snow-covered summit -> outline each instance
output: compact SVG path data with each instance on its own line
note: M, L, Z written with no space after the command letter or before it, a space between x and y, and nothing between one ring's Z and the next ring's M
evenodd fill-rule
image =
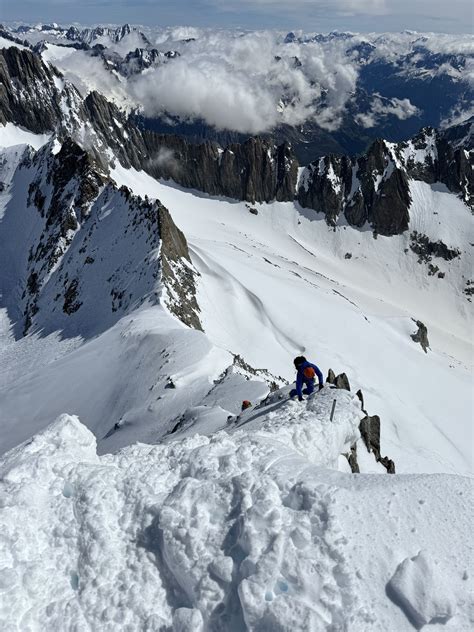
M431 622L430 630L469 631L469 553L464 549L470 528L468 481L458 476L355 476L335 472L339 455L356 437L361 414L358 400L346 392L327 389L303 403L289 402L232 432L200 435L155 446L137 444L112 455L97 457L94 436L74 417L64 415L40 434L5 455L0 463L2 547L1 587L4 597L0 618L5 629L45 628L52 630L91 628L95 630L140 629L188 632L219 630L286 630L376 632L384 628L404 632ZM335 396L338 411L331 422L330 409Z

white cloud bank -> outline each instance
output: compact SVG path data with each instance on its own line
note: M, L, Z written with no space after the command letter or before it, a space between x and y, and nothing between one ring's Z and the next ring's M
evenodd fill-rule
M357 65L346 58L344 45L325 46L316 42L305 44L283 44L281 36L274 32L243 33L215 32L187 45L185 54L171 63L158 66L130 83L134 98L141 103L148 115L158 115L168 112L185 119L201 118L218 129L231 129L241 132L257 133L285 123L297 125L311 118L327 129L335 129L339 124L347 102L356 87L358 72Z
M138 107L149 117L167 116L184 121L202 120L218 129L253 134L269 131L279 125L299 126L311 120L330 132L338 129L357 90L359 74L369 55L371 60L392 64L397 73L411 79L447 75L454 81L474 84L474 46L471 37L425 34L413 32L374 34L344 34L314 37L299 31L289 42L284 33L275 31L210 30L184 26L161 29L143 29L153 46L164 52L174 50L180 55L127 80L109 67L99 57L91 58L85 51L74 51L50 45L43 56L59 67L84 93L91 89L97 89L126 109ZM376 93L367 111L357 113L355 121L366 128L374 127L391 115L403 120L419 114L417 107L403 94L388 99ZM463 55L464 65L446 59L445 63L429 61L434 52L455 58ZM337 6L349 8L354 2L340 0ZM382 2L368 0L365 5L375 4L382 10Z

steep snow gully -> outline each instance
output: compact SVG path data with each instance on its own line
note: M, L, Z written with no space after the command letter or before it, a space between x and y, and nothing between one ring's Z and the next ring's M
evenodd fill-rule
M359 400L349 392L327 388L302 403L285 400L269 411L244 417L224 431L207 436L201 434L158 445L135 444L113 455L97 456L95 436L75 417L64 415L28 441L7 453L1 463L1 511L0 626L2 630L135 630L191 632L208 631L403 631L431 623L430 630L472 630L469 615L470 557L457 554L464 548L472 521L469 480L448 475L354 476L337 471L339 457L357 438L361 413ZM330 422L330 412L335 398L338 412Z

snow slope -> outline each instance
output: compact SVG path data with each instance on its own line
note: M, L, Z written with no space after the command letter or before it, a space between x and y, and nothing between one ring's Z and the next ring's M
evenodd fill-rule
M65 411L78 415L96 435L101 452L116 450L137 440L155 442L173 429L179 417L194 406L221 407L222 412L217 422L224 426L228 416L237 413L244 397L256 401L268 394L268 386L262 381L251 381L230 369L233 360L229 353L212 345L203 333L186 327L160 307L144 308L126 317L102 334L86 342L79 339L69 339L69 346L59 342L56 336L29 336L18 341L12 339L0 349L0 409L2 413L2 453L46 426L51 418ZM31 366L32 358L43 357L43 363Z
M1 416L0 451L4 452L43 428L54 418L65 411L80 415L84 423L96 433L101 451L114 450L138 440L156 441L174 429L182 414L210 429L225 425L228 416L239 411L243 398L257 402L269 392L262 379L249 380L248 372L233 365L234 358L225 350L215 347L201 332L188 329L165 309L162 302L174 289L163 284L159 264L160 233L153 214L144 216L137 201L105 184L99 189L85 210L62 190L65 212L72 207L78 219L66 235L54 231L57 215L44 216L50 200L61 155L50 155L50 148L34 155L23 144L3 149L0 167L0 268L0 406ZM25 306L25 280L31 277L32 252L38 262L37 301L28 337L21 331ZM78 279L75 288L77 307L66 314L62 296L71 279ZM33 186L40 186L44 194L43 213L29 202ZM67 189L74 194L77 181L70 177Z
M440 186L412 181L411 231L401 236L374 238L370 230L356 230L346 225L332 230L317 214L288 203L254 205L259 215L251 214L246 203L214 199L156 181L145 174L115 166L113 178L140 194L160 198L186 235L195 266L201 274L197 295L204 329L214 344L241 355L254 366L268 368L274 373L293 380L291 359L303 352L323 368L347 372L353 387L363 389L368 411L382 416L382 450L396 461L398 472L470 472L472 468L472 416L473 404L471 384L472 342L471 304L462 293L466 280L472 276L472 248L469 242L474 220L464 204ZM428 276L428 269L410 249L409 234L413 229L461 250L461 256L451 261L435 260L446 277ZM427 355L409 337L417 329L411 318L422 320L428 327L431 348Z
M2 312L0 356L0 405L2 412L1 450L6 450L36 432L61 413L77 414L97 435L100 451L114 450L136 440L157 441L178 424L194 433L198 426L209 432L222 427L229 413L236 414L243 399L258 401L267 394L267 386L226 372L232 361L231 351L252 365L293 381L292 358L302 352L326 370L347 371L354 391L362 387L369 413L382 416L382 451L395 461L399 472L472 472L472 403L470 366L472 356L470 304L462 293L466 279L472 277L469 239L473 220L463 203L437 185L412 182L412 228L463 252L450 262L436 260L446 276L442 279L427 274L427 265L418 263L406 235L374 239L371 232L342 226L333 231L316 214L287 203L257 205L258 215L251 214L246 203L213 199L158 182L148 176L116 166L112 174L118 183L127 185L136 193L159 198L169 209L188 239L194 265L199 272L198 299L207 340L197 332L190 332L162 311L148 305L121 321L119 312L107 325L97 310L102 303L100 278L108 278L112 251L107 245L116 235L124 252L115 262L134 262L121 267L123 276L140 269L143 254L117 226L117 216L97 208L101 219L94 244L94 259L105 257L97 272L82 268L80 253L74 268L82 278L88 310L87 331L101 335L85 342L77 335L85 332L84 323L77 320L84 309L66 319L59 308L57 319L41 320L43 331L16 341L6 312ZM26 208L6 185L0 195L0 209L6 209L0 230L4 238L3 287L13 286L20 279L34 230ZM173 375L188 372L203 360L204 366L195 388L165 389ZM5 148L2 180L8 185L25 147ZM431 348L427 355L409 337L416 329L413 317L427 323ZM165 352L169 344L174 352L189 345L190 353L178 352L173 366L167 366ZM30 182L25 168L15 176L24 198ZM44 299L44 309L61 288L53 274L48 282L52 289ZM2 302L15 299L14 290ZM69 254L74 252L81 253L79 242ZM213 383L225 377L223 386Z
M174 632L235 631L291 631L408 632L429 622L431 631L466 632L472 629L472 597L469 593L473 569L469 546L472 509L469 479L447 475L373 476L336 473L338 456L357 436L361 413L358 400L348 393L327 388L304 403L287 401L232 431L194 437L155 446L137 444L112 455L97 456L94 436L74 417L64 415L34 438L5 455L0 462L1 541L0 624L3 630L170 630ZM337 412L331 424L329 416L333 398L337 400Z
M7 123L4 125L0 125L0 148L12 147L19 145L30 145L35 149L39 149L48 142L51 136L47 134L35 134L11 123Z

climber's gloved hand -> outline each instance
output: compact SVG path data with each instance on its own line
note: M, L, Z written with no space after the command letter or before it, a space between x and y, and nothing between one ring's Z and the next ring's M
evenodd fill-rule
M319 391L321 391L324 387L324 385L323 384L319 384Z
M298 396L298 401L301 401L299 402L303 401L303 397L301 395L299 398Z

